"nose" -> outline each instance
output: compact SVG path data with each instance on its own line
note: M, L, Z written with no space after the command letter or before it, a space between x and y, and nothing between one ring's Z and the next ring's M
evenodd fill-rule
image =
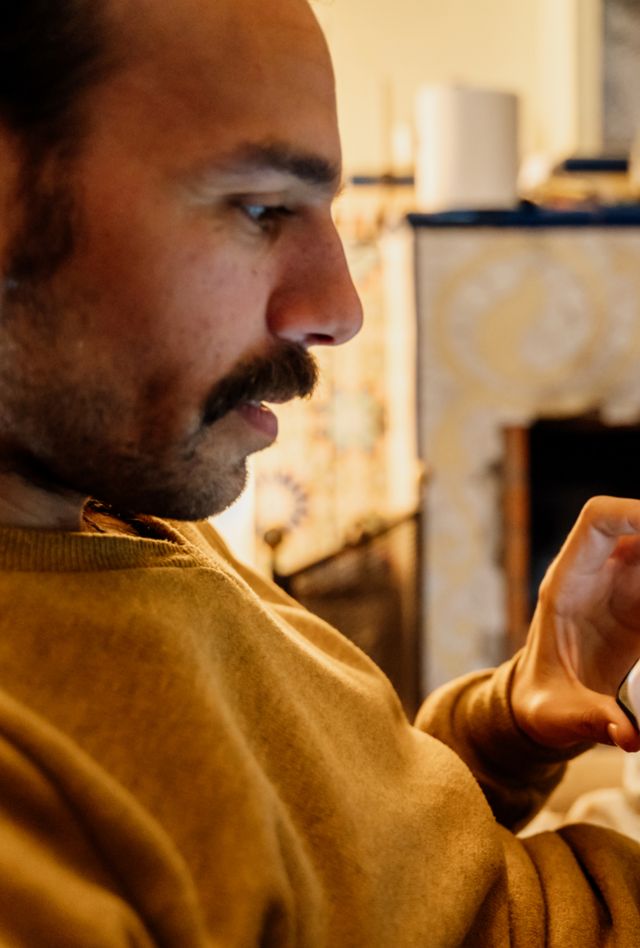
M316 345L337 345L347 342L359 332L363 319L362 305L349 271L343 246L332 220L328 220L324 227L306 240L293 241L289 252L284 255L278 283L271 297L268 313L268 327L275 336L308 347Z

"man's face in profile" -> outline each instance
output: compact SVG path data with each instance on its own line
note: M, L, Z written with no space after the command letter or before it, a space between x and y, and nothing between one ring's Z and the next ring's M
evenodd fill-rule
M124 66L88 95L89 128L78 157L68 166L52 165L48 173L66 202L74 237L72 250L50 274L11 280L11 253L19 257L22 242L37 240L27 197L2 260L7 283L2 304L0 391L3 457L16 459L21 471L82 495L90 494L124 509L176 517L204 517L227 506L243 488L246 455L269 445L276 435L277 419L259 402L289 398L312 389L315 369L305 350L311 345L344 342L360 328L360 310L329 210L339 184L340 160L332 74L324 42L306 0L178 0L170 5L160 0L112 1L128 50Z

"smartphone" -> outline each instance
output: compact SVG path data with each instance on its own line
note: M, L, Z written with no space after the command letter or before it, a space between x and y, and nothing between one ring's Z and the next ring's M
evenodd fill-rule
M640 658L631 668L623 680L617 692L617 702L636 728L640 731Z

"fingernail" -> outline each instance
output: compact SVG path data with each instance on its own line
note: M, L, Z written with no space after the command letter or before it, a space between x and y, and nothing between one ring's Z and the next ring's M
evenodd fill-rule
M612 722L607 725L607 731L611 740L616 746L620 747L618 738L619 730L619 726Z

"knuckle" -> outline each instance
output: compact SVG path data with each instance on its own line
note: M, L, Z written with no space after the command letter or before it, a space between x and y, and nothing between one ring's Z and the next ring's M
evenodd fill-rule
M615 504L616 499L608 495L601 494L592 496L583 506L579 519L584 519L588 521L592 521L606 515L611 513L612 504Z
M550 565L539 586L538 593L538 603L543 610L549 607L556 602L558 589L557 566L557 561L553 561Z
M591 520L595 518L602 509L603 505L607 498L602 495L594 495L583 506L579 518L581 520Z
M540 583L538 591L538 599L543 605L548 600L551 593L553 579L552 568L551 565Z

